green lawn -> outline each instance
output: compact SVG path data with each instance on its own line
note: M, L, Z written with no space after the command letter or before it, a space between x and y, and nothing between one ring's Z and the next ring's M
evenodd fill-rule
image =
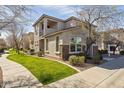
M37 77L37 78L41 83L46 84L56 81L60 79L62 79L69 76L74 74L78 72L77 71L63 64L59 63L55 61L48 60L43 58L32 57L21 53L22 54L17 54L16 52L12 51L10 51L11 56L10 54L8 57L8 59L12 60L22 65L28 69L33 75Z

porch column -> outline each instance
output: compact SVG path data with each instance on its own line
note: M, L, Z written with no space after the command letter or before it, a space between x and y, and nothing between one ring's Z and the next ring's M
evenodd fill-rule
M45 55L46 47L46 38L44 38L44 53Z
M47 34L46 33L47 27L47 19L44 19L43 25L44 23L44 28L43 35Z

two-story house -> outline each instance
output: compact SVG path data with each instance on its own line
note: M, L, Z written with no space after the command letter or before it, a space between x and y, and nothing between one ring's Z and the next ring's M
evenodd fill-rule
M22 39L21 49L22 47L23 49L24 50L34 49L34 33L32 32L28 32L30 33L24 33Z
M87 38L89 34L88 35L88 30L86 26L85 25L86 23L84 22L83 24L78 18L74 17L69 17L68 19L64 20L54 17L43 14L33 25L35 29L34 38L34 46L35 52L42 51L40 50L44 51L45 55L48 56L49 56L66 60L68 59L69 55L83 53L85 51L86 47L86 38ZM93 25L94 31L95 31L96 26ZM92 52L93 54L93 51Z
M98 45L99 45L99 49L102 50L106 50L109 52L107 53L113 54L113 50L115 50L115 54L119 54L120 52L120 51L124 50L124 29L115 29L107 31L103 32L100 32L101 38L101 39Z
M6 41L2 38L0 38L0 49L5 48L7 48Z

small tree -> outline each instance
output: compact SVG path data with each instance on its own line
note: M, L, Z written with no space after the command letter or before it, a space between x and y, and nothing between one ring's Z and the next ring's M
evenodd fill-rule
M25 29L28 24L30 20L29 21L30 13L30 6L16 5L18 6L0 6L0 13L1 11L0 16L1 19L0 24L0 28L1 32L5 32L9 35L7 36L11 36L12 42L14 44L12 44L14 48L16 48L17 53L19 53L19 50L22 39L23 34L26 30Z
M120 22L121 17L123 17L124 11L118 11L116 7L113 8L113 6L83 6L78 10L80 11L76 11L77 14L80 20L82 25L84 25L84 21L89 33L89 34L86 40L86 55L89 55L89 51L91 46L92 46L93 43L96 43L97 39L98 41L98 36L95 32L94 28L98 27L97 28L97 30L100 29L100 30L104 30L110 28L111 26L116 24ZM95 25L97 26L94 26Z

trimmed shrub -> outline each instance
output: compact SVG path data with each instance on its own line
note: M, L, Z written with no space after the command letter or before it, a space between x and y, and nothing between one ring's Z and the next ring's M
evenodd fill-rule
M23 50L26 54L28 51L29 50L23 49Z
M124 55L124 51L120 51L120 55Z
M30 54L33 55L34 55L34 49L30 49Z
M93 62L96 64L100 64L100 62L102 59L102 55L99 53L97 53L93 58Z
M20 48L21 51L23 51L23 48Z
M69 61L71 65L75 65L77 60L76 58L78 58L74 55L73 55L69 57Z
M4 48L0 48L0 53L4 53Z
M83 65L85 62L85 56L78 56L78 65Z
M92 57L88 56L86 56L86 59L92 59Z
M107 54L109 52L106 50L99 50L99 53L103 54Z
M36 53L39 57L42 57L44 54L44 52L42 51L40 51Z
M69 57L69 61L71 65L83 66L82 65L84 64L85 60L85 56L77 56L73 55Z

